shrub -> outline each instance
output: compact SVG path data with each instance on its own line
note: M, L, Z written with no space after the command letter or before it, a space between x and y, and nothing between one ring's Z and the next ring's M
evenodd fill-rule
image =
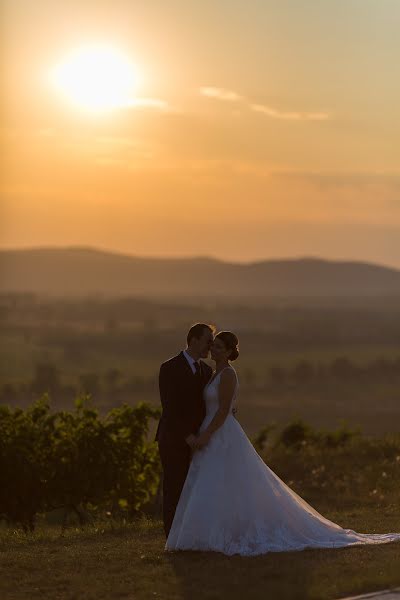
M292 488L310 502L317 501L331 505L356 504L373 502L398 503L400 498L400 436L388 436L381 438L372 438L362 435L359 430L351 430L345 424L333 431L316 430L300 420L295 420L275 433L274 437L270 437L263 454L268 465Z
M158 455L155 444L147 441L149 421L159 415L159 411L143 403L131 407L125 404L112 410L104 419L100 418L96 409L90 407L90 396L82 396L76 399L74 412L62 411L51 414L48 395L44 395L25 411L19 408L13 410L7 406L0 407L0 516L13 523L20 523L25 530L33 530L36 513L62 507L72 508L80 515L79 508L96 508L100 505L109 506L112 511L124 511L129 515L135 515L156 493L160 470Z

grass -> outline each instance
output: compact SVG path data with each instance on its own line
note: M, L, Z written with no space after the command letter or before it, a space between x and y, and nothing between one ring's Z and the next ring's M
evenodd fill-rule
M230 557L215 553L190 552L164 553L163 549L165 541L161 522L142 519L136 523L123 525L111 522L101 522L81 530L72 525L61 538L59 528L42 522L33 534L24 534L11 528L0 529L0 568L3 575L0 582L0 600L40 599L45 600L108 600L113 599L142 600L159 597L164 600L259 599L305 599L326 600L383 589L400 585L400 547L398 543L384 545L270 554L254 558ZM387 532L400 531L400 521L397 507L389 506L378 511L370 507L362 507L347 511L323 513L329 518L343 525L364 532Z

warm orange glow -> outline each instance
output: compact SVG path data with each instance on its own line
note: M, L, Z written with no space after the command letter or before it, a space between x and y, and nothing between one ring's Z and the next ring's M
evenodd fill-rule
M182 256L212 255L234 261L307 255L376 262L400 267L400 155L398 150L400 134L397 67L400 44L398 29L400 2L368 2L368 10L360 11L355 0L338 4L336 0L321 2L190 2L184 3L111 1L29 2L2 0L0 146L0 248L51 245L88 245L132 254Z
M76 49L63 61L51 71L51 79L56 88L78 107L91 111L100 112L131 105L135 102L134 95L138 82L138 74L136 69L125 55L115 48L105 45L91 45Z

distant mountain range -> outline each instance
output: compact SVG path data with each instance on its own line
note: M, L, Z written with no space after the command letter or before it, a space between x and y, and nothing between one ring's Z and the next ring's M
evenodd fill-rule
M305 258L289 260L268 260L244 264L225 262L210 258L196 258L162 259L131 256L84 247L40 248L0 251L0 292L29 292L68 296L79 296L98 293L105 296L129 295L153 297L161 296L188 297L198 296L211 298L216 296L253 297L289 296L302 297L328 297L400 295L400 270L367 263L330 261L316 258Z

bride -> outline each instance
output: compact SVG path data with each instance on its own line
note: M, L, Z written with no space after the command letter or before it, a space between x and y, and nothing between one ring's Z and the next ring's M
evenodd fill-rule
M200 429L191 463L165 546L166 551L185 550L216 551L229 555L253 556L270 552L300 550L307 548L334 548L352 545L385 543L400 540L400 534L361 534L349 529L345 529L323 517L285 484L262 460L231 411L235 405L238 389L237 375L230 363L238 357L238 339L232 332L222 331L216 335L210 354L216 365L216 370L204 391L207 412Z

